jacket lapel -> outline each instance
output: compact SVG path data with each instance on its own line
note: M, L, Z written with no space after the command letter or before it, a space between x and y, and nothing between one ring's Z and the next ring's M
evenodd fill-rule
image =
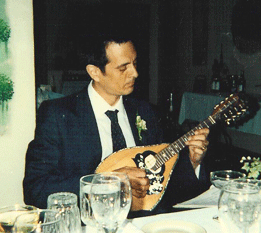
M82 131L86 141L86 145L88 148L91 146L93 153L93 155L99 155L99 157L94 159L97 161L97 165L101 161L101 157L102 151L100 137L98 132L98 128L93 110L91 106L91 105L89 97L87 93L87 88L86 88L76 96L77 99L75 109L76 109L76 113L79 117L78 118L81 123L80 125L82 126L80 130Z

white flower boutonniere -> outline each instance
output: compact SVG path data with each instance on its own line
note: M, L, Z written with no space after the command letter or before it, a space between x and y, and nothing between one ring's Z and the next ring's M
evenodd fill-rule
M140 141L142 140L141 131L146 131L147 129L146 125L146 121L144 121L137 113L136 118L136 126L138 130L139 139Z
M249 155L246 159L246 157L242 157L240 161L240 162L244 164L244 165L241 169L245 170L247 172L247 176L250 178L256 178L256 179L260 178L261 168L261 163L260 158L251 158Z

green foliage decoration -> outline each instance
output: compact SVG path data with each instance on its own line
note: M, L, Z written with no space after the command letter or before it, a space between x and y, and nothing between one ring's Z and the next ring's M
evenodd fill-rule
M4 74L0 74L0 101L4 101L11 100L13 96L14 91L13 90L13 86L14 84L12 80Z
M11 29L9 25L2 19L0 19L0 40L3 42L7 42L10 37L11 31Z

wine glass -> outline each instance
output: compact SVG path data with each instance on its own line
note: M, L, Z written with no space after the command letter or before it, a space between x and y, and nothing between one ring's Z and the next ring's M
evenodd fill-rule
M210 180L213 185L217 188L220 189L230 181L236 179L242 178L246 176L244 173L236 171L230 170L219 170L221 171L216 171L210 172Z
M222 227L224 231L229 232L237 232L239 228L242 233L249 233L250 226L257 227L259 226L252 226L258 222L261 210L261 197L259 193L260 189L258 185L250 182L246 179L238 179L231 181L222 188L220 196L218 205L219 213L219 219ZM257 232L257 230L251 229L251 232Z
M51 209L42 210L38 209L38 210L31 211L20 215L16 218L15 223L14 221L13 233L70 233L66 224L63 220L60 212L56 210L49 210Z
M242 178L246 176L244 173L236 171L230 170L221 170L217 171L214 171L210 172L210 180L213 185L217 188L221 190L223 186L227 184L230 181L236 179ZM213 219L217 221L219 219L217 215L213 216Z
M14 223L15 220L17 216L25 212L34 210L38 209L36 207L29 205L28 205L14 204L16 205L0 208L0 232L4 232L11 233Z
M86 175L81 177L80 180L80 208L81 218L82 222L86 225L86 232L95 233L100 231L100 230L96 221L95 220L92 209L90 201L90 193L93 179L96 174L89 174L91 175Z
M119 226L123 225L123 224L126 219L131 207L132 198L132 194L130 182L128 177L127 174L120 172L104 172L103 175L114 175L120 178L121 185L120 196L120 212L119 216L118 221Z
M100 173L93 177L90 195L91 199L91 204L93 212L95 219L99 224L105 233L116 233L120 219L120 205L121 183L119 177L108 173L102 174L104 173Z

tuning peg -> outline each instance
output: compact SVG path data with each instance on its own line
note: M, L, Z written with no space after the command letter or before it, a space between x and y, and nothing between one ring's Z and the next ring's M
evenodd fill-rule
M227 119L226 122L227 125L230 125L230 119Z

